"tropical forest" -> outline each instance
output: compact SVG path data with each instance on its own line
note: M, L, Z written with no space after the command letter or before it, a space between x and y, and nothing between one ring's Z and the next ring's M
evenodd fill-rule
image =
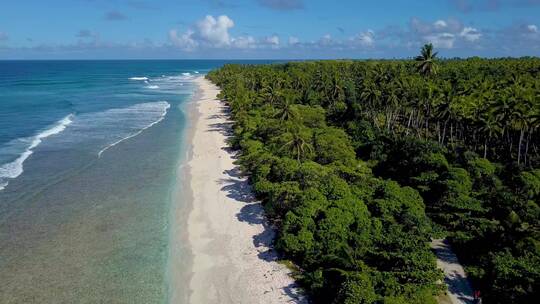
M234 126L230 144L239 151L238 162L278 232L275 246L281 256L295 271L296 278L314 303L435 303L446 287L429 242L434 239L446 239L464 267L474 289L481 292L484 303L535 303L540 297L540 58L458 59L439 59L432 45L424 45L418 57L405 60L344 60L293 62L261 65L228 65L209 73L207 77L221 88L220 98L229 104Z

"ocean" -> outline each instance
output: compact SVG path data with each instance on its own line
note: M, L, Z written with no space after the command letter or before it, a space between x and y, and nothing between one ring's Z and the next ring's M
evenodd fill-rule
M173 202L171 194L178 183L177 169L187 154L184 134L189 123L186 108L194 91L193 79L227 62L198 60L188 61L0 61L0 303L167 303L169 293L167 281L168 272L170 215Z

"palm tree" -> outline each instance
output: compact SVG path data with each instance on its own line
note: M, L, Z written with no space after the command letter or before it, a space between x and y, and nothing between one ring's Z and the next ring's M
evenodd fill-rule
M335 105L338 101L342 101L345 97L344 87L341 80L340 76L337 72L335 73L334 73L332 78L330 81L331 86L329 87L331 88L330 95L331 101L330 99L331 105Z
M484 151L483 158L487 158L487 152L488 144L492 137L498 138L502 130L500 123L493 114L488 112L483 115L479 117L480 124L479 131L483 133L484 137L483 149Z
M289 141L284 144L283 148L288 148L289 152L296 157L296 158L299 163L302 157L308 152L313 152L313 147L305 138L307 134L302 134L301 129L297 128L292 129L290 134L291 136Z
M431 43L423 46L421 50L421 54L414 59L419 63L417 69L422 75L427 76L435 75L437 71L436 61L438 52L434 52L434 48Z
M271 84L267 83L265 83L260 91L260 95L259 97L261 101L262 102L268 104L272 106L276 103L279 97L278 95L279 91Z
M286 121L290 120L295 117L295 112L294 108L296 97L294 93L290 90L284 90L278 93L281 100L277 105L278 107L277 115L281 121Z
M455 90L452 84L448 82L444 82L441 86L442 101L437 107L436 111L436 115L437 119L443 120L443 128L441 136L440 134L439 142L443 144L445 143L446 133L448 123L454 120L452 106L454 102L455 94Z

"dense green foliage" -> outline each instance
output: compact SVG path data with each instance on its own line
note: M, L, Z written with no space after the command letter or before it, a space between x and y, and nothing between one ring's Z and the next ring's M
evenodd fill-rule
M434 303L434 296L441 290L436 281L441 278L428 242L435 233L446 233L473 281L488 303L531 303L537 298L540 276L539 209L540 191L540 60L532 58L487 60L479 59L434 61L436 53L427 46L416 61L325 61L256 66L227 65L207 76L222 88L221 98L229 102L235 122L232 144L242 151L239 163L248 174L255 190L279 229L277 248L301 268L301 282L319 303Z

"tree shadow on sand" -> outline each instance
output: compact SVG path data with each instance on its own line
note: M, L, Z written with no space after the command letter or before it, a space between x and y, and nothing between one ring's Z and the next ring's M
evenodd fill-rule
M446 276L444 280L448 287L448 292L453 294L463 303L470 304L474 304L474 299L472 295L472 291L469 285L468 279L460 274L455 273L449 276Z
M233 135L232 132L232 122L223 122L221 123L213 123L209 125L210 127L211 128L206 131L209 132L217 132L215 131L222 133L224 136L229 137Z
M446 271L444 281L448 288L448 292L452 294L463 303L470 304L474 303L473 295L473 291L467 277L455 270L451 271L451 270L461 266L457 257L452 250L448 241L446 240L437 240L432 243L432 249L438 260L444 264L448 268Z
M264 209L260 201L256 199L248 180L241 171L239 166L235 165L232 169L223 171L223 178L219 179L222 186L221 190L225 192L228 197L244 205L236 216L239 221L253 225L263 225L263 231L253 237L253 244L259 252L258 257L262 260L269 262L273 262L279 260L278 254L273 248L273 241L275 237L275 231L266 218L264 213ZM294 283L283 288L282 293L288 296L292 299L289 303L306 303L305 298L301 295L299 287ZM232 135L232 122L216 123L210 125L211 127L207 132L219 132L225 136L229 140ZM237 152L229 147L222 147L222 150L226 151L233 159L237 159ZM226 107L222 107L221 111L225 116L229 114ZM214 115L213 118L224 118L219 115Z
M438 259L446 263L453 264L459 264L459 262L456 255L452 252L450 248L448 247L449 245L447 240L444 240L443 243L444 245L440 247L432 248L433 253L434 252Z
M235 168L222 172L228 177L220 181L225 184L220 190L227 192L227 196L239 202L245 204L236 215L238 221L247 223L251 225L263 225L263 231L253 237L253 245L259 251L258 258L267 262L275 262L279 260L279 255L273 248L273 241L275 237L275 231L266 218L264 213L264 209L260 201L257 201L246 177L242 177L238 167L236 165ZM299 285L292 283L282 289L283 294L292 299L288 303L307 303L300 291Z

